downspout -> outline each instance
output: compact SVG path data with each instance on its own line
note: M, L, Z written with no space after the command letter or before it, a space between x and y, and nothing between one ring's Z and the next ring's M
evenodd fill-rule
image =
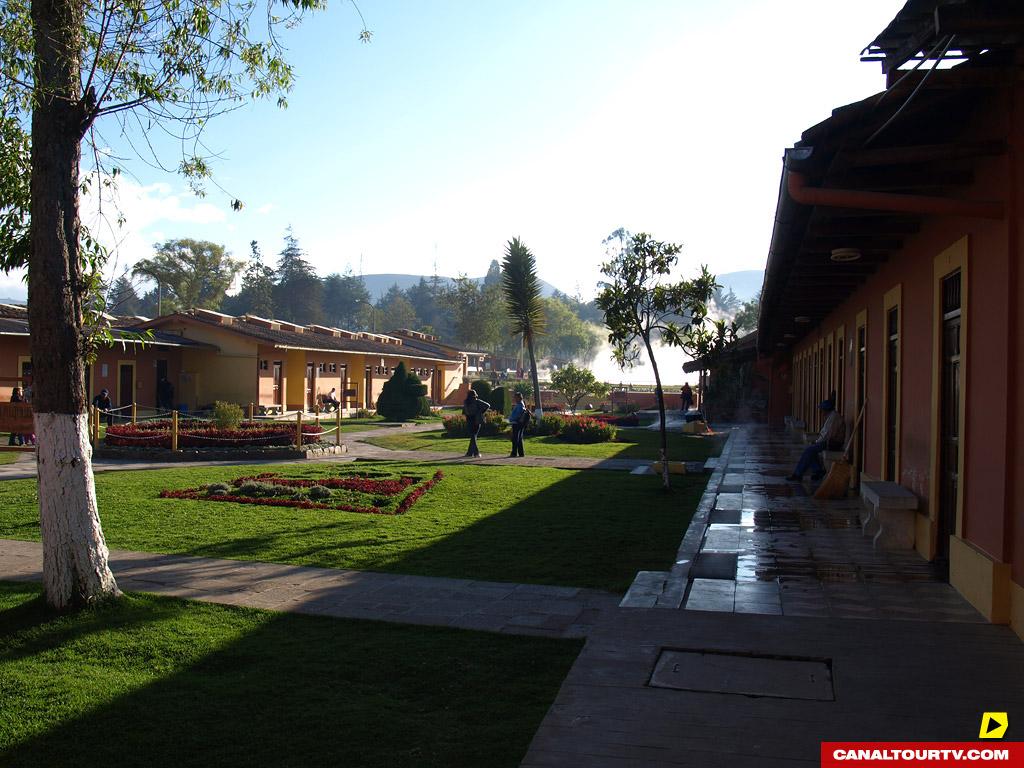
M1000 201L975 201L936 197L817 187L808 186L805 175L792 170L787 170L787 192L794 201L803 205L886 211L945 216L953 216L999 220L1005 218L1005 204Z

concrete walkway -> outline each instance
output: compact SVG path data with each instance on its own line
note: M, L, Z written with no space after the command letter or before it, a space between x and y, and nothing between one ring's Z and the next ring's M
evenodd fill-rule
M109 559L120 588L224 604L298 613L453 627L513 634L568 638L586 636L602 612L615 609L620 597L606 592L579 588L505 583L298 566L113 550ZM42 581L42 544L0 539L0 581Z

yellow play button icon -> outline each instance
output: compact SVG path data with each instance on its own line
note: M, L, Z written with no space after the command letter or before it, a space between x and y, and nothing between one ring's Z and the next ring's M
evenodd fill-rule
M979 738L984 739L999 739L1003 738L1008 727L1008 716L1006 712L985 712L983 715L979 734Z

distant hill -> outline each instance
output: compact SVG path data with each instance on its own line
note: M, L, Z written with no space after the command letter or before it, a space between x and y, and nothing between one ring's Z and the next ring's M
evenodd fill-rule
M28 304L25 298L0 298L0 304L24 305Z
M422 277L429 281L433 278L428 275L386 274L368 274L362 276L363 282L374 301L385 294L392 285L398 285L399 289L405 290L418 284ZM551 296L557 288L541 279L542 295ZM454 279L449 277L438 277L442 283L450 283ZM479 283L483 282L484 276L472 278Z
M764 270L744 270L717 275L717 282L722 285L724 290L732 290L740 301L750 301L761 290L764 276Z

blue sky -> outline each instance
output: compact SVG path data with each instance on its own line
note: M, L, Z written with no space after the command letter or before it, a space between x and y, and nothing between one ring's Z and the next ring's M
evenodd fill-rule
M681 273L707 262L715 273L764 267L784 149L834 107L866 96L884 86L878 65L858 62L858 53L902 6L901 0L862 0L854 6L834 0L702 0L443 2L362 0L360 6L374 39L368 46L357 41L361 21L349 3L336 3L285 36L298 77L287 111L261 102L214 121L205 139L220 155L213 167L228 196L213 188L203 201L190 196L181 180L136 163L127 165L119 199L127 222L116 234L118 270L149 254L154 241L189 236L225 243L236 257L245 257L254 238L271 258L281 249L283 231L289 224L319 271L428 272L482 274L512 236L520 236L535 251L541 276L565 290L592 296L602 255L601 239L620 226L684 244ZM0 280L0 296L18 291L12 279ZM247 203L241 214L228 209L233 195Z

